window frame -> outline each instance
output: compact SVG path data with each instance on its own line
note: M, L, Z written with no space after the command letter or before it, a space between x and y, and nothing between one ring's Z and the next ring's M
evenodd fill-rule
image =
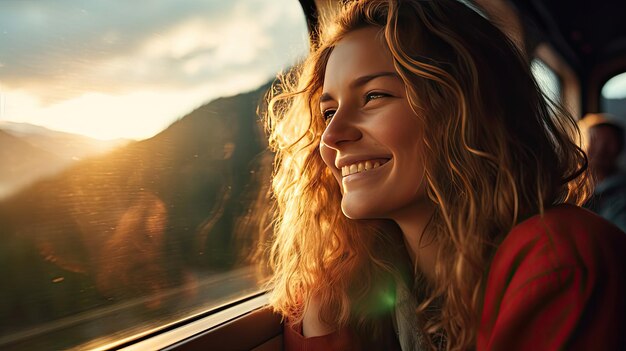
M626 73L626 53L618 55L610 59L597 64L591 72L589 76L588 92L586 97L587 109L588 112L601 112L601 106L602 95L601 91L603 86L612 78L621 73Z
M557 77L560 81L560 102L573 117L578 120L582 117L581 94L581 89L580 82L574 71L556 51L551 45L546 42L541 42L536 46L532 58L536 58L542 61Z
M603 103L605 99L603 95L602 96L602 91L605 85L612 79L622 74L626 76L626 66L621 69L617 69L615 72L610 75L609 75L603 79L601 84L598 87L597 95L598 97L598 103L597 110L598 112L607 113L612 113L614 112L608 111L607 112Z
M167 349L175 349L183 347L185 343L227 324L261 309L268 305L268 300L266 292L253 294L216 308L168 325L142 333L137 335L95 348L94 350L118 350L133 351Z

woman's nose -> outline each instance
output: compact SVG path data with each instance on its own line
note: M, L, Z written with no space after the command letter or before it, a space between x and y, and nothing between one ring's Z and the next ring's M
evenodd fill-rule
M323 144L333 149L337 149L344 143L358 140L362 137L362 133L356 124L353 118L347 114L347 111L342 111L340 108L331 119L324 132L321 139Z

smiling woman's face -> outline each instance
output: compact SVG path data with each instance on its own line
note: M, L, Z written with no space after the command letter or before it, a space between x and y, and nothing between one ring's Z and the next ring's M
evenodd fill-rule
M347 217L355 219L387 218L396 219L409 215L412 209L421 207L427 201L424 181L423 130L420 120L411 109L407 99L404 84L394 68L392 56L377 28L369 27L351 32L336 45L327 63L320 106L323 116L328 121L319 147L323 160L332 171L342 190L342 210Z

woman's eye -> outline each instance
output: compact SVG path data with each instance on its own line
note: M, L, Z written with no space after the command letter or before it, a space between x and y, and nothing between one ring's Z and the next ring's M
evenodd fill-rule
M336 111L333 109L330 109L323 111L322 115L325 122L328 122L334 115Z
M373 100L374 100L390 96L389 94L378 92L370 92L366 94L365 99L365 103L367 103Z

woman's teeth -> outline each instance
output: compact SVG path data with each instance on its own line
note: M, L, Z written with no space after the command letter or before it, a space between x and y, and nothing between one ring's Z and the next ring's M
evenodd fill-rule
M347 166L343 166L341 170L342 176L346 176L374 169L379 167L388 161L371 161L366 161L355 163Z

